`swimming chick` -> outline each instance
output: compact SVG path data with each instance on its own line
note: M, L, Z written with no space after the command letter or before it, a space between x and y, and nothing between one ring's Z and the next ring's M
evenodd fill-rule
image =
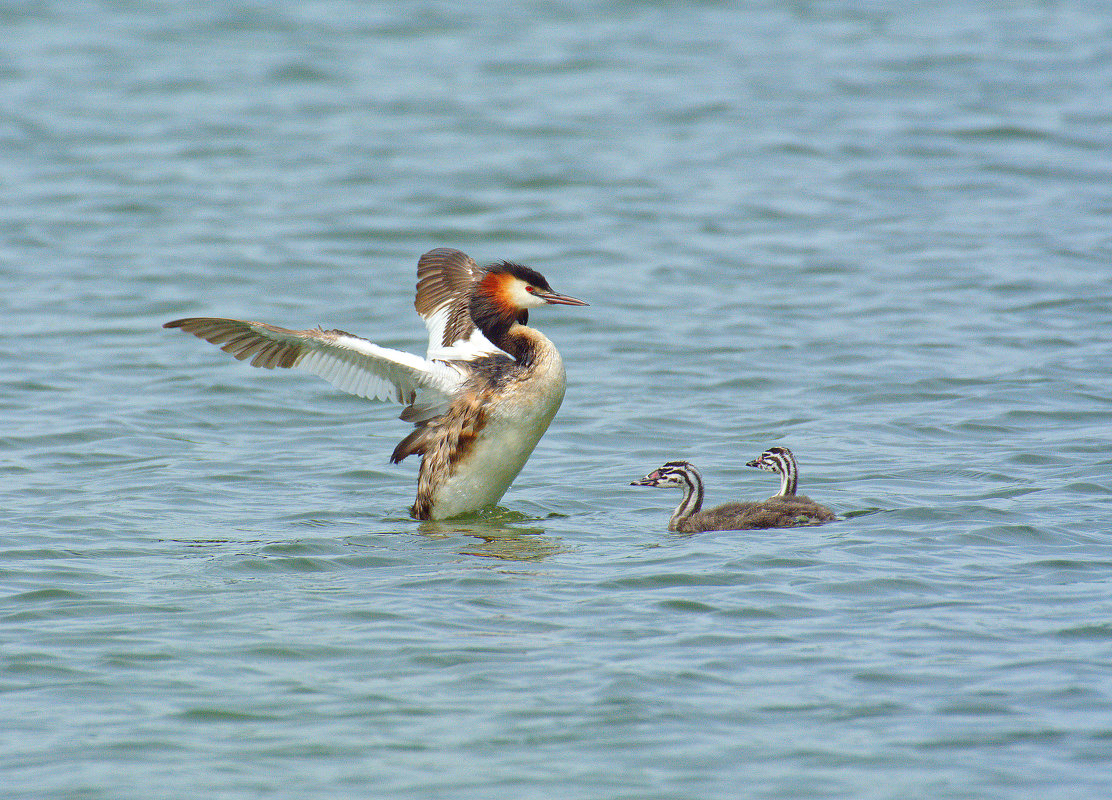
M695 467L686 461L671 461L631 485L662 487L680 487L683 492L683 498L669 521L669 530L679 532L697 532L715 530L737 530L778 528L820 524L837 518L831 510L816 503L806 496L796 495L797 469L794 457L787 448L774 447L746 465L775 472L781 475L781 492L765 501L729 503L702 511L704 492L702 479Z

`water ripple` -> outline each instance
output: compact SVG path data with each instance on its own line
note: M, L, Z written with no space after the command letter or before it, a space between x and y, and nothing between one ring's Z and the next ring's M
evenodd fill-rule
M1 10L4 188L12 201L0 205L7 326L0 329L1 687L7 712L1 769L12 797L50 797L738 797L1105 797L1109 757L1109 411L1108 177L1109 16L1095 4L763 4L741 13L729 4L454 4L401 15L394 4L325 2L300 6L10 4ZM411 309L416 255L438 245L532 264L590 308L530 317L561 349L569 376L566 402L499 510L467 520L424 524L409 519L416 465L387 463L405 428L395 409L366 403L295 372L255 370L159 328L169 318L203 313L349 329L388 346L421 353L425 331ZM634 492L627 483L669 458L690 458L705 474L709 503L768 497L775 485L743 464L773 443L796 450L806 492L842 516L823 528L674 535L665 528L675 495Z

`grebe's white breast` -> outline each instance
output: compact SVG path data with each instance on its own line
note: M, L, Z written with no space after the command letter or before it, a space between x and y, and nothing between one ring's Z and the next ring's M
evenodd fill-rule
M479 391L473 401L481 406L482 423L473 441L450 460L451 475L433 490L433 519L445 519L473 510L477 507L497 504L519 473L555 416L565 395L566 377L563 363L557 350L545 336L535 329L522 327L520 332L531 340L535 360L528 366L508 366L507 375L486 393Z

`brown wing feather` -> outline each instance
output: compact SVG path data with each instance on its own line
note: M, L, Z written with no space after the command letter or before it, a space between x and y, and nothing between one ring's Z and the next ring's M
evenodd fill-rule
M391 463L398 463L409 455L417 453L423 456L419 471L417 495L410 514L419 519L431 518L434 490L455 472L457 467L467 457L487 422L486 405L490 398L467 392L456 400L447 413L432 424L419 424L412 433L400 442L391 456Z
M475 261L461 251L450 248L436 248L424 254L419 260L417 272L418 278L415 301L416 312L424 319L448 305L447 314L440 346L447 347L462 339L469 338L475 328L469 309L469 292L474 281L481 271Z
M163 327L178 328L217 345L240 361L253 357L250 364L257 367L270 368L289 368L295 365L299 357L303 355L305 342L310 339L331 340L342 331L303 330L299 331L263 323L217 318L187 318L166 323ZM261 335L256 329L262 329L282 337L273 339Z
M383 400L393 399L406 404L414 404L421 396L419 404L412 406L414 418L427 418L445 407L458 388L462 376L459 370L442 362L432 362L405 352L383 347L340 330L294 330L264 323L220 318L187 318L166 323L164 327L181 329L219 346L237 359L250 361L253 366L268 368L300 368L325 379L340 389L365 398Z

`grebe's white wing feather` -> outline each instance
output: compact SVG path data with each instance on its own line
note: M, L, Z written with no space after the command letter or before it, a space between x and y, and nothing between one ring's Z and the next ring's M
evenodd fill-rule
M428 359L458 360L467 361L482 356L501 352L476 327L472 319L469 306L471 288L481 274L481 270L473 259L460 251L449 248L437 248L426 253L419 259L415 307L425 323L429 334Z
M461 369L441 361L428 360L409 353L379 346L369 341L338 330L291 330L263 323L219 318L187 318L165 323L165 328L179 328L217 345L241 361L250 358L253 366L268 368L300 368L325 379L341 390L369 399L392 400L411 405L421 396L419 405L424 408L444 407L465 378Z

